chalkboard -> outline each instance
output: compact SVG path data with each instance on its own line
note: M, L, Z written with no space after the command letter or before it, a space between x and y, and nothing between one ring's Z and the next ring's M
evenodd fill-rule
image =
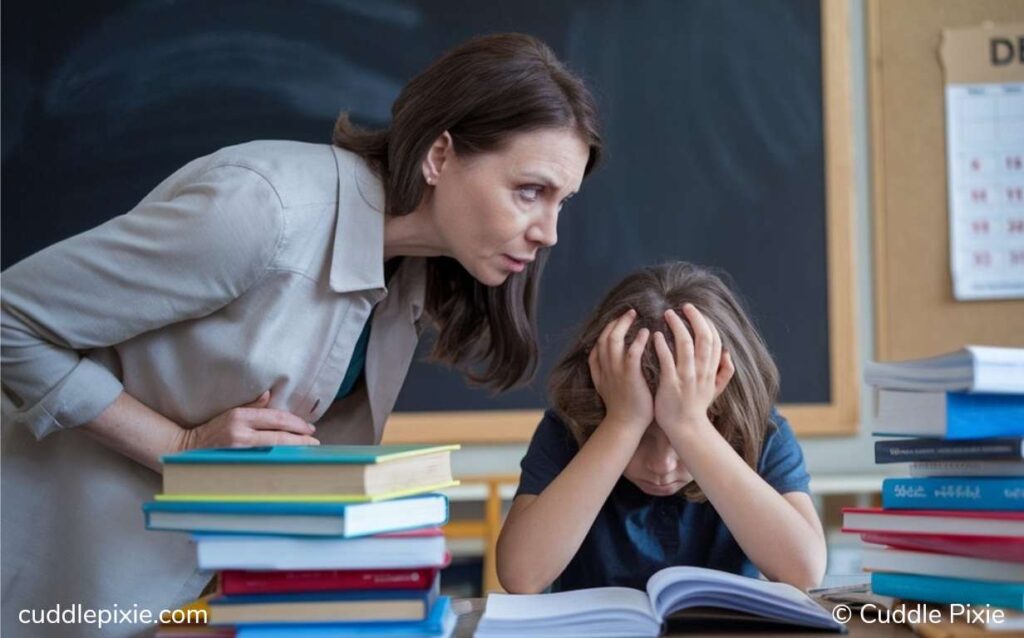
M835 335L830 329L826 148L823 102L822 5L818 0L627 0L480 2L467 0L288 2L188 1L3 4L2 266L127 210L176 167L220 147L253 139L291 139L326 143L337 113L346 109L362 125L383 126L401 86L444 50L475 34L515 30L539 36L588 83L601 105L608 159L564 211L542 289L540 318L542 362L532 386L498 396L467 386L459 375L423 361L431 343L425 338L397 405L396 411L535 410L544 407L546 374L605 290L636 267L672 258L724 267L736 282L781 369L785 403L835 405Z

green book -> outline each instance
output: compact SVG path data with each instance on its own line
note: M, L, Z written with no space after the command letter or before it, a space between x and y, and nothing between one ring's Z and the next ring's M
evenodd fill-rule
M451 477L450 452L459 449L459 445L388 445L366 446L321 445L317 446L281 446L192 450L163 457L163 492L155 499L167 501L296 501L351 502L382 500L431 491L457 484Z

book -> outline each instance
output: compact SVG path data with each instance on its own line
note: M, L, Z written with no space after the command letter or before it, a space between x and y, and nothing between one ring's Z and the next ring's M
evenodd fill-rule
M867 385L897 390L972 392L997 393L1024 393L1024 349L976 346L969 346L957 351L929 358L889 363L869 362L865 365L864 378Z
M862 556L862 568L866 571L876 571L904 573L955 578L969 578L986 581L999 582L1024 582L1024 564L1008 563L1004 561L889 548L864 548Z
M388 621L423 621L439 596L439 578L435 578L431 586L425 590L388 590L333 592L309 592L269 595L219 596L210 600L209 625L239 625L260 623L289 624Z
M604 587L535 595L492 594L488 596L485 610L475 633L476 638L519 636L567 638L574 636L658 636L662 631L663 621L684 610L713 607L756 616L793 625L841 632L845 629L824 609L803 592L787 584L769 582L700 567L668 567L657 572L649 579L645 591L621 587Z
M880 508L843 507L843 533L881 532L956 535L971 536L988 536L1008 538L1024 538L1024 513L992 511L909 510L888 510Z
M317 446L280 446L191 450L163 457L163 492L156 500L320 500L344 502L370 501L432 491L455 484L451 475L450 454L460 446L398 445L358 446L321 445Z
M347 539L301 537L232 535L228 534L193 534L196 543L198 566L206 570L316 570L337 569L341 570L439 567L447 562L446 540L438 528Z
M913 600L946 604L955 604L990 605L1024 612L1024 583L1007 583L965 579L882 572L872 572L871 577L871 590L875 594Z
M446 556L445 564L434 568L363 570L301 570L267 571L225 570L220 573L220 585L222 593L230 595L286 593L293 592L402 589L424 589L430 586L438 572L450 562L450 557Z
M422 527L443 525L448 519L448 498L441 494L427 494L394 500L361 503L285 502L248 502L244 503L211 501L192 502L161 501L145 503L143 507L146 528L151 530L320 536L356 537Z
M1012 562L1024 563L1024 537L978 536L964 535L920 534L897 532L864 532L860 534L862 542L888 546L900 549L940 553Z
M914 462L910 464L909 471L911 477L954 476L972 476L1001 477L1024 476L1024 461L935 461L931 462Z
M886 509L930 509L973 510L1024 511L1024 478L954 477L930 477L926 478L888 478L883 480L882 491L882 506Z
M1024 460L1024 437L999 437L988 439L972 439L948 440L929 438L898 439L875 442L875 462L880 464L906 462L971 461Z
M882 389L877 392L876 424L873 431L877 435L900 436L921 436L951 439L970 439L1024 435L1024 394L988 394L953 392L922 392Z
M449 597L441 595L431 609L427 619L417 622L399 622L381 621L377 622L285 625L275 624L253 625L243 625L238 627L237 638L360 638L364 637L383 638L447 638L453 634L457 619Z

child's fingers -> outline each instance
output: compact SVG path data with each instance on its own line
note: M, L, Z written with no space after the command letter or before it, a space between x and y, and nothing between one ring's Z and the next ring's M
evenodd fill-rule
M710 324L693 304L688 303L683 306L683 311L689 320L694 334L694 346L695 372L698 377L703 377L707 374L711 361L711 353L713 337Z
M722 342L720 334L716 326L709 321L708 322L712 332L712 342L711 357L709 361L708 372L708 380L713 383L714 382L721 363L722 349Z
M597 347L593 347L588 356L588 362L591 375L595 388L600 386L601 380L600 358L598 355L598 351Z
M609 341L616 350L624 349L624 344L625 336L633 322L636 315L636 310L630 309L616 320L609 336Z
M721 362L715 380L715 397L719 396L724 390L735 373L735 369L730 352L726 350L722 354Z
M659 361L660 375L659 386L668 388L673 383L676 372L676 364L673 358L672 352L668 345L665 335L660 331L655 333L654 338L654 346Z
M641 328L638 332L629 348L627 352L627 358L629 361L629 368L639 370L641 360L651 332L646 328Z
M678 374L685 379L693 379L695 374L694 361L694 342L681 317L673 310L668 310L665 314L666 322L673 334L676 348L676 361L674 366Z

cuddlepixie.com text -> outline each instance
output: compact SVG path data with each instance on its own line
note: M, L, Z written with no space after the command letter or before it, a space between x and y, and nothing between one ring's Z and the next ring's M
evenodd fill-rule
M64 606L59 605L46 609L23 609L18 612L18 622L27 625L95 625L99 630L108 625L172 623L177 624L205 624L207 620L207 611L203 609L175 610L161 610L155 613L148 609L140 609L137 603L128 608L123 608L115 603L111 608L98 609L86 608L76 603Z

